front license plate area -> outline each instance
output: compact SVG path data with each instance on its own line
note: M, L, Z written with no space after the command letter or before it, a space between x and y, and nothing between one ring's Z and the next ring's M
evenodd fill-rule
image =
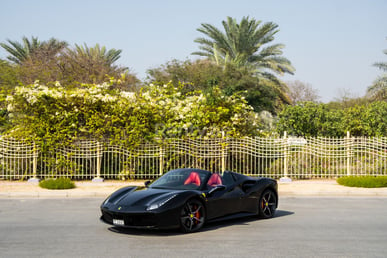
M125 225L124 220L117 219L113 219L113 223L114 225L123 226Z

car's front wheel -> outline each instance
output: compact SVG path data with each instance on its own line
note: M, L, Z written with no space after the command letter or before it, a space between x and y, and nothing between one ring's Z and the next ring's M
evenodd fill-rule
M186 233L191 233L197 231L203 227L205 220L205 209L203 205L200 201L195 199L191 199L185 203L181 211L180 218L180 220L181 230Z
M277 199L276 195L273 190L267 189L269 190L265 190L261 196L259 202L259 216L262 218L271 218L274 216L277 206Z

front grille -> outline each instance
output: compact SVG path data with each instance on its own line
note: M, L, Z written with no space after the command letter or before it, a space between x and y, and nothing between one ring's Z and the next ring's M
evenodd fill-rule
M115 213L104 210L102 212L103 220L107 222L108 223L113 224L113 219L124 220L125 226L140 227L152 227L157 225L156 217L152 214L131 214Z
M148 227L155 226L156 224L155 217L151 214L139 214L133 215L129 214L125 214L123 217L126 226L136 226L143 227L141 226Z

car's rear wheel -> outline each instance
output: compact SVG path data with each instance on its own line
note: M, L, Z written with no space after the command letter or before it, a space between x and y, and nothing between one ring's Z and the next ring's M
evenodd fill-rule
M181 211L180 220L181 230L186 233L189 233L197 231L203 227L205 220L205 209L203 205L200 201L195 199L191 199L185 203Z
M277 199L276 195L273 190L267 189L269 190L265 190L261 196L259 202L259 216L262 218L271 218L274 216L277 206Z

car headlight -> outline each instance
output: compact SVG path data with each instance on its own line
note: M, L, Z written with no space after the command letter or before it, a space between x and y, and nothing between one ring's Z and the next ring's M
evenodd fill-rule
M149 212L149 210L153 210L157 209L162 206L168 202L172 199L176 197L177 194L173 194L175 195L172 195L166 198L150 204L147 209Z

